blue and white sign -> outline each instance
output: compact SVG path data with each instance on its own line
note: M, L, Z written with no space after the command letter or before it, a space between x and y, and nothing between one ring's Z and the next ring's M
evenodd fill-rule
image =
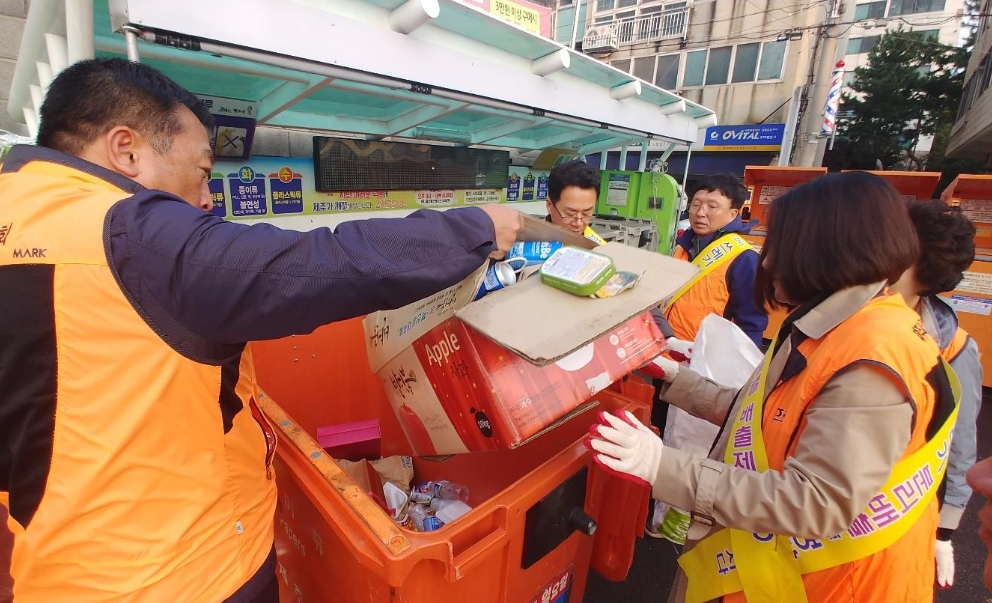
M726 126L713 126L706 129L704 142L704 151L777 151L781 148L785 131L785 124L765 124Z

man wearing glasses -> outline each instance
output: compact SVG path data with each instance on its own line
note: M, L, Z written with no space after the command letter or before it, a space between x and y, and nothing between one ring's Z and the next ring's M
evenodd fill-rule
M703 180L693 197L689 209L690 229L677 239L673 257L694 263L701 271L668 302L665 313L678 339L692 342L704 317L711 313L732 321L760 348L768 320L767 311L757 304L753 292L759 255L740 235L749 231L740 215L747 191L738 179L731 175L713 175Z
M589 225L594 216L595 207L600 191L600 171L582 160L574 160L567 163L556 166L551 170L549 177L547 207L548 213L547 220L559 226L582 235L598 244L605 244L605 240L600 237Z

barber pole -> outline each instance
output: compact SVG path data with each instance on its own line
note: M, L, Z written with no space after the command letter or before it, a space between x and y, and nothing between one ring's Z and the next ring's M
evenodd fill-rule
M838 60L832 73L831 81L826 103L821 130L821 136L830 136L835 133L837 116L841 94L845 62Z

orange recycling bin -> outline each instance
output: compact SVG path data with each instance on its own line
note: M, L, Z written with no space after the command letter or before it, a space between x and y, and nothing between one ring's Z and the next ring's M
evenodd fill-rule
M942 173L936 172L886 171L869 171L867 172L881 177L888 181L897 191L909 200L927 200L932 199Z
M582 441L599 410L627 408L647 423L649 417L651 387L632 379L593 396L601 404L531 442L513 450L471 453L445 458L414 458L415 481L446 479L469 486L471 511L435 532L419 533L400 528L312 438L319 426L376 418L381 424L383 456L409 454L410 448L379 380L368 367L360 319L325 326L308 335L252 344L261 390L260 407L281 431L275 462L279 495L276 525L277 572L283 601L312 601L424 603L440 600L469 600L473 603L581 603L590 567L611 580L624 580L632 560L635 537L642 533L647 511L648 487L614 477L596 467Z
M955 290L944 295L957 312L961 326L974 338L978 346L984 375L983 386L992 387L992 354L987 353L992 349L992 175L960 175L941 193L941 198L951 204L959 206L964 214L971 220L975 227L976 258Z
M9 572L13 543L13 535L9 530L7 526L8 518L6 508L0 504L0 603L8 603L12 598L12 594L13 582Z
M744 176L744 183L750 192L750 199L744 208L748 216L748 224L751 229L750 234L743 236L757 251L761 251L767 231L767 210L774 199L798 185L826 174L827 168L800 167L746 166ZM787 314L784 309L770 311L769 322L764 334L765 339L772 339L777 333Z

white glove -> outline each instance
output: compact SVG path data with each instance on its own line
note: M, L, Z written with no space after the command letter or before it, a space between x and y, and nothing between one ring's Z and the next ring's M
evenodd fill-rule
M681 340L674 337L671 337L666 340L666 352L677 362L686 362L691 359L693 350L693 342Z
M657 475L664 446L662 440L628 411L623 411L623 415L618 417L610 413L600 412L600 423L591 429L594 437L589 439L588 444L594 451L602 454L594 454L594 460L609 471L629 480L653 485Z
M950 540L937 540L935 548L936 570L936 577L938 585L943 588L948 588L953 585L954 571L955 567L954 562L954 557L952 544Z
M655 379L659 379L671 384L678 375L679 367L678 363L662 356L658 356L640 368L639 371Z

